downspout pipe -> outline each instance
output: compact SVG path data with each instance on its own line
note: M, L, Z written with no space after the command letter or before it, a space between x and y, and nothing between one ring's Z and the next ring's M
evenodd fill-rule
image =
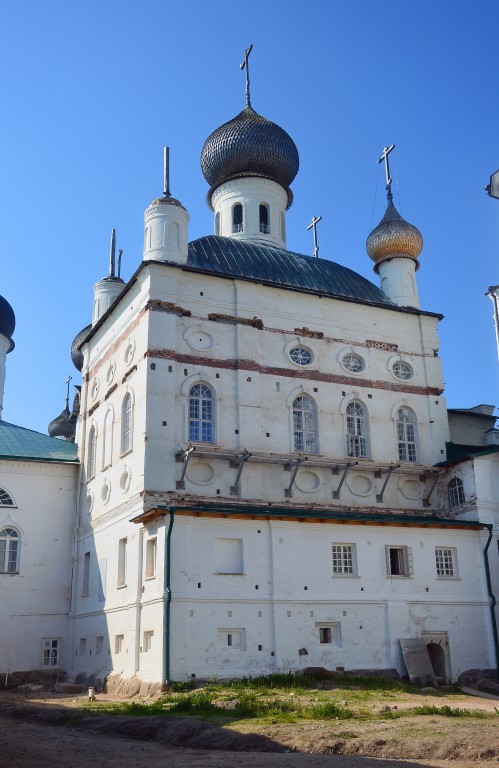
M488 539L483 552L486 580L488 592L491 602L490 609L495 652L496 662L496 678L499 679L499 640L497 623L495 613L496 599L492 589L488 556L488 552L493 534L493 524L481 523L479 524L488 530Z
M170 506L163 508L169 512L169 523L165 539L164 558L163 587L163 656L162 691L168 691L171 683L170 674L170 649L171 627L171 537L174 521L175 507ZM163 513L163 519L167 515Z

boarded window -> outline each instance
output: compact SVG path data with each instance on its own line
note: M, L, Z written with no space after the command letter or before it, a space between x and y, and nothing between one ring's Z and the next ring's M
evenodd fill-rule
M217 538L215 541L215 572L221 574L242 574L244 570L243 555L243 540L238 538Z

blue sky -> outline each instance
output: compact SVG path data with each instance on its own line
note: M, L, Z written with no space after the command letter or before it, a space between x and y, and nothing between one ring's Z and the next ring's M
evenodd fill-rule
M0 291L14 307L17 317L16 348L8 357L3 419L42 431L63 408L67 375L80 382L69 356L71 340L91 319L93 284L106 274L111 228L117 228L117 245L124 250L123 277L131 277L142 257L143 211L162 190L162 146L171 146L171 189L190 212L190 240L213 231L212 215L205 203L206 186L198 162L205 137L244 107L244 77L239 68L245 48L252 42L251 79L253 108L286 129L298 145L301 167L293 186L295 201L287 217L288 249L311 254L312 236L306 229L313 215L321 215L320 255L350 267L377 283L365 250L365 238L383 215L385 204L383 170L376 162L384 145L396 144L391 163L395 203L404 217L420 229L425 241L418 278L423 308L446 315L439 329L447 399L450 408L497 402L498 370L491 301L483 295L489 285L499 283L499 202L488 198L482 188L499 165L499 70L494 57L499 26L499 3L495 0L440 2L433 0L318 0L312 4L294 0L255 0L240 4L224 0L144 3L130 0L89 0L85 3L20 1L3 5L0 15L0 91L4 115L0 128Z

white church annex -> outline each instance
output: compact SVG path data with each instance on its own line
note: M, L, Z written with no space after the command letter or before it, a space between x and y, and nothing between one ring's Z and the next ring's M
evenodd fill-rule
M109 275L96 284L92 323L77 336L71 353L82 376L81 399L51 424L50 435L77 440L79 464L74 443L46 437L45 451L61 449L54 461L35 464L35 456L14 456L0 434L0 586L4 618L0 634L0 673L42 669L101 680L112 675L159 683L192 678L241 676L312 667L406 671L400 640L419 637L427 646L436 676L449 682L469 668L496 669L498 646L493 591L499 589L497 546L499 518L496 433L490 409L452 412L450 436L436 326L442 316L420 308L416 272L423 243L421 233L400 216L393 204L386 148L387 210L366 242L381 287L340 264L287 251L286 217L299 164L298 151L288 133L253 110L247 81L246 106L237 116L214 131L203 146L201 162L216 232L189 243L187 210L170 193L167 173L164 193L146 209L143 259L127 284L116 273L113 242ZM33 499L43 494L54 513L50 525L36 529ZM26 585L41 576L59 590L43 590L35 604ZM13 328L2 327L2 371ZM48 558L38 563L33 551L43 535ZM57 614L57 620L30 620L36 611ZM51 499L51 476L64 493Z

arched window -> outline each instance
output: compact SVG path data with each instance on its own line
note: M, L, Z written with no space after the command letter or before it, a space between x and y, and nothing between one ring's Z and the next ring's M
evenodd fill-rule
M416 431L416 420L415 415L412 410L406 407L401 407L397 413L397 420L396 424L397 428L398 452L399 460L405 462L418 462L418 457Z
M122 429L121 452L123 454L131 450L132 448L133 420L133 410L131 394L127 393L124 398L122 405Z
M221 217L220 212L217 212L215 216L215 235L220 235L221 229Z
M19 573L19 533L13 528L7 527L0 531L0 573Z
M449 504L451 508L454 508L463 505L465 502L465 498L463 485L463 481L459 477L455 477L448 483L448 494Z
M177 222L171 222L168 229L168 246L174 248L178 249L180 246L180 231L179 226Z
M113 428L113 414L112 410L108 410L105 416L103 434L103 468L110 466L112 462L112 450Z
M215 432L215 420L213 391L205 384L200 383L191 387L189 394L189 440L199 442L214 442Z
M316 409L314 401L305 394L296 398L293 403L293 421L294 451L317 453L317 428Z
M365 458L369 456L368 445L367 422L367 413L365 407L359 402L354 400L347 405L346 412L346 427L347 449L347 456L358 458Z
M241 204L236 204L233 208L233 220L232 233L238 233L243 231L243 208Z
M95 426L92 425L89 432L88 442L87 457L87 478L88 480L92 479L95 475L96 444L96 431Z
M12 498L8 492L4 489L0 487L0 506L15 506L13 498Z
M269 214L269 210L267 204L259 204L259 228L261 233L270 234Z

